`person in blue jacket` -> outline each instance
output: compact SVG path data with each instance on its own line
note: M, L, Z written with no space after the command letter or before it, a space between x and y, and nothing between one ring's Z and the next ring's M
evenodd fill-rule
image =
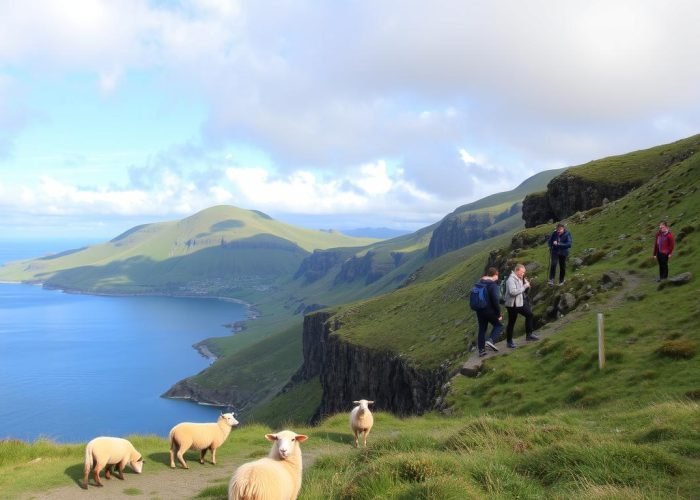
M487 291L487 295L488 305L485 309L476 311L478 325L477 344L479 352L479 356L482 357L486 355L485 347L488 346L491 350L496 351L500 350L495 345L503 329L502 320L503 319L500 308L500 293L498 283L499 272L495 267L489 267L485 275L481 277L479 283L485 286ZM489 340L485 338L487 329L489 324L493 326Z
M573 239L571 234L562 223L556 225L555 231L551 235L548 240L548 244L550 251L550 260L549 279L548 284L553 286L555 277L557 264L559 267L559 286L563 285L565 281L566 269L566 261L573 243Z

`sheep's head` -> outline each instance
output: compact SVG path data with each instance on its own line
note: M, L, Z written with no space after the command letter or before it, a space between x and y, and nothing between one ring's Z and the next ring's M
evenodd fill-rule
M232 412L230 413L222 413L219 418L220 420L224 420L229 426L234 427L238 425L239 423L234 417L234 413Z
M266 434L265 438L274 443L270 455L275 458L280 460L284 460L293 455L294 452L299 443L303 442L308 439L308 436L301 434L297 434L294 432L289 430L285 430L274 434Z
M139 474L142 473L144 461L142 456L140 456L137 460L133 460L129 462L131 469L135 472Z
M359 405L360 411L363 412L369 410L368 404L374 404L374 401L369 401L365 399L362 399L357 401L353 401L354 404Z

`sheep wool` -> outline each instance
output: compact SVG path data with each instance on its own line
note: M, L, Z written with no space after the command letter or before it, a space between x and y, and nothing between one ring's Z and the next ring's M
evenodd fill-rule
M299 434L289 430L285 430L274 434L266 434L265 438L273 443L268 457L244 464L238 467L229 482L228 493L229 500L297 500L302 481L302 457L300 444L309 438L305 435Z
M106 467L105 472L105 479L111 479L112 468L115 464L117 468L117 476L120 480L124 480L123 473L124 467L128 464L133 471L140 474L142 471L144 462L142 456L128 440L115 437L102 437L93 438L86 446L85 453L83 484L84 489L88 488L89 473L92 469L95 482L97 486L103 486L100 480L99 475L101 470Z
M354 404L359 405L352 409L349 419L351 429L354 435L354 445L357 449L359 445L358 440L358 434L363 434L363 443L365 448L367 445L367 437L373 426L373 416L368 406L370 404L374 404L374 401L369 401L365 399L362 399L358 401L353 401Z
M190 448L201 451L199 463L204 464L204 458L207 450L211 450L212 458L212 464L216 464L216 449L222 445L228 437L233 427L240 423L234 418L234 413L222 413L218 418L216 423L194 423L186 422L180 423L173 427L169 433L170 451L170 468L176 468L174 459L175 454L183 468L189 468L183 456Z

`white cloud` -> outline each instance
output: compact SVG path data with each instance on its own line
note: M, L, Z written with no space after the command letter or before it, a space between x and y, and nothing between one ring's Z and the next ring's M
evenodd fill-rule
M371 213L439 213L490 193L511 188L534 172L672 141L700 130L700 59L700 30L696 29L696 2L649 0L532 1L392 0L324 3L299 0L247 2L220 0L177 2L77 0L68 8L58 0L0 2L0 68L18 68L18 72L0 74L0 158L7 157L30 115L19 92L23 71L37 78L77 71L94 74L96 90L115 94L133 71L154 73L168 92L196 92L210 111L201 127L201 146L215 152L243 143L267 156L275 169L232 167L230 162L216 162L217 174L196 176L186 151L169 151L172 163L133 170L131 188L80 188L58 180L3 192L19 206L39 210L17 194L23 192L36 203L45 195L57 212L87 210L109 213L182 213L215 202L290 213Z

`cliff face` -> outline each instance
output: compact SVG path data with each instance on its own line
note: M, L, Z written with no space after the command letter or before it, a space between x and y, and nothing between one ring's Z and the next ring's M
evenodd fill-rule
M484 231L494 222L489 214L470 214L464 217L454 216L446 217L434 231L428 247L429 256L433 259L451 251L456 250L484 238Z
M319 376L323 390L322 401L314 420L330 414L347 410L354 400L365 398L375 400L375 408L402 415L421 414L440 406L450 374L446 369L426 370L417 369L395 353L374 351L370 349L345 342L333 333L342 326L334 322L331 313L319 312L305 317L303 336L304 363L292 381L306 380Z
M433 232L428 249L428 253L431 258L435 258L483 239L492 237L503 231L491 226L521 211L521 203L514 203L511 207L494 216L488 213L454 213L444 218Z
M314 282L326 275L331 269L342 261L346 257L341 251L335 250L315 250L312 254L304 259L294 275L294 280L302 277L307 284Z
M596 183L565 172L548 183L546 192L527 195L523 203L523 217L526 227L533 227L551 221L557 221L562 220L580 211L585 211L603 205L605 200L612 201L624 196L632 190L640 186L644 182L606 183Z

